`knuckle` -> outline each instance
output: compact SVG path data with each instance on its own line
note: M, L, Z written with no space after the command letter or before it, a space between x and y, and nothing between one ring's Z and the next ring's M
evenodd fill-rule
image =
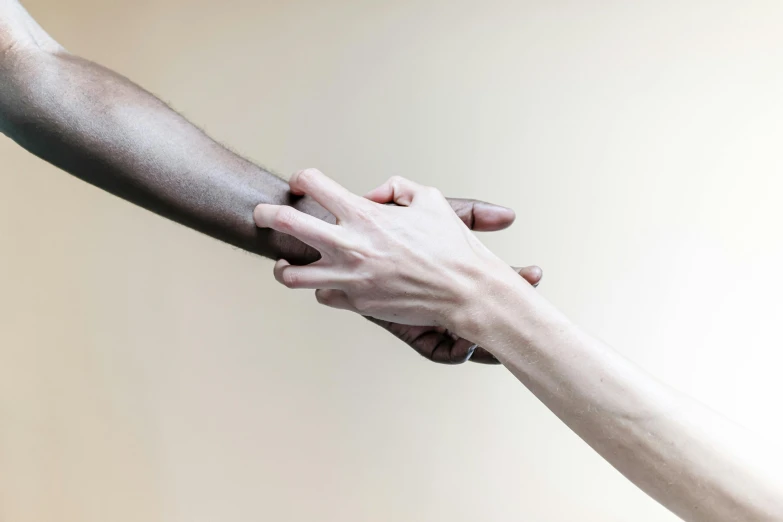
M368 259L371 256L361 248L352 248L345 251L343 254L345 264L353 270L358 270Z
M311 185L317 177L321 175L320 171L314 168L308 168L299 172L297 177L297 181L298 185L305 187Z
M273 224L275 228L288 231L293 229L296 221L296 213L289 207L282 207L278 209L273 218Z
M353 208L353 216L358 220L362 222L371 224L375 222L377 218L376 209L368 205L360 204Z
M441 192L438 188L429 186L423 189L426 194L431 197L439 198L443 197Z
M475 345L462 352L458 352L453 346L449 353L449 357L451 364L457 365L467 363L471 358L475 349Z
M357 298L349 294L347 294L345 301L348 307L351 309L361 313L364 309L359 306L361 304L357 302Z
M316 299L319 304L329 306L335 303L335 296L334 292L327 291L323 290L316 291Z
M370 307L370 303L368 299L361 297L357 297L355 298L348 298L351 304L354 308L360 312L365 313L369 311Z

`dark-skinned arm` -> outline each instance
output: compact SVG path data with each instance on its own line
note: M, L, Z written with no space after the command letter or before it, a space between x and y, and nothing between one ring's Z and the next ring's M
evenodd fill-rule
M319 254L291 237L257 228L251 215L258 203L290 204L307 213L328 221L335 221L331 215L311 199L292 197L285 181L225 148L154 96L122 76L99 65L69 53L44 31L16 0L0 0L0 130L30 152L86 182L183 225L250 252L274 259L283 257L293 263L304 264L316 260ZM451 200L453 208L467 224L477 230L497 230L509 226L515 217L511 210L472 200Z

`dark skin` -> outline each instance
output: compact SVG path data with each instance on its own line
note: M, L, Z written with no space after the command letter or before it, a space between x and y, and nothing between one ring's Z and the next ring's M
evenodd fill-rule
M293 264L307 264L318 259L319 254L293 238L272 231L259 229L253 223L253 210L258 203L288 204L314 216L334 223L334 217L311 199L291 196L285 181L223 147L151 94L115 72L65 51L39 27L16 0L0 0L0 130L33 154L83 180L121 198L188 227L245 250L272 259L284 258ZM374 321L413 347L420 354L436 362L454 364L470 360L483 363L498 363L491 354L467 341L454 339L448 332ZM471 229L478 231L499 230L510 226L515 217L512 210L470 199L450 199L453 209ZM541 279L541 269L530 267L519 272L532 285Z

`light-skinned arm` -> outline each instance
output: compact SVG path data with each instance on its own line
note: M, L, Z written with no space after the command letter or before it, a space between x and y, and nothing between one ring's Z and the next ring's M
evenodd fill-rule
M288 232L318 249L324 255L318 263L305 267L293 266L281 259L273 270L278 281L292 288L315 288L318 300L325 305L401 323L444 327L487 348L561 420L625 476L666 507L689 522L783 521L783 461L774 447L700 403L663 384L611 348L583 332L490 252L454 215L439 191L396 177L361 199L317 171L307 170L291 178L293 192L311 195L339 218L336 225L322 223L289 208L261 204L254 213L258 225Z

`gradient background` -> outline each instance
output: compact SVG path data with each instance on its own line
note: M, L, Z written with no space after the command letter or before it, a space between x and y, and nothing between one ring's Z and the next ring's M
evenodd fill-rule
M540 291L579 323L661 378L772 439L783 437L781 361L783 271L781 145L783 138L783 3L767 2L364 1L26 0L25 5L51 34L72 51L116 69L165 99L216 138L281 173L314 165L359 193L398 173L438 187L449 195L478 197L514 207L520 219L511 230L481 237L510 264L540 263L546 274ZM272 265L145 212L70 177L1 139L0 200L0 517L4 522L91 521L529 521L663 522L675 519L601 460L502 368L434 366L359 317L318 307L309 292L288 292L271 278Z

